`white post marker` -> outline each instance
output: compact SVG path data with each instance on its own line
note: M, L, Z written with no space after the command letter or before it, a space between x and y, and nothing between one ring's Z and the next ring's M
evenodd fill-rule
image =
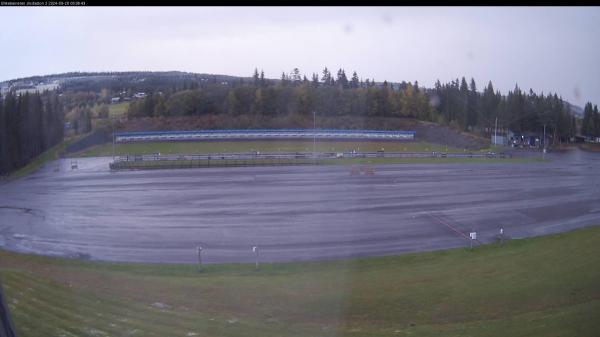
M255 265L255 269L258 269L259 265L259 259L258 261L259 251L257 246L253 246L252 249L252 250L255 254L256 258Z
M202 246L198 245L197 247L198 261L198 270L201 271L202 269L202 257L201 259Z
M473 245L473 241L476 240L477 236L477 233L475 232L470 232L470 236L471 240L470 241L470 246L472 250Z

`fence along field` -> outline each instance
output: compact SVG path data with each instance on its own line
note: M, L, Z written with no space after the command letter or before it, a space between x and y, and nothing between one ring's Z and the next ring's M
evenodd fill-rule
M313 152L261 153L257 150L246 153L227 153L162 155L158 152L152 155L131 155L120 156L110 165L111 169L177 168L219 166L279 165L318 164L329 163L333 160L366 158L495 158L505 156L490 153L486 154L475 154L471 153L457 154L450 154L433 151L429 152L391 152L386 153L383 147L376 152L320 152L316 153L316 140L346 140L398 142L412 141L415 137L415 131L342 130L324 129L315 130L305 129L278 129L273 130L209 130L187 131L139 132L115 133L115 143L123 143L164 141L172 142L181 141L250 140L313 140Z

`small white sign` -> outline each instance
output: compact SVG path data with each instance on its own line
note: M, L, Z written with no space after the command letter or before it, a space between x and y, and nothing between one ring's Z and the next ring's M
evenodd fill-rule
M476 232L472 232L470 233L470 237L472 240L476 240L477 234Z
M252 247L253 252L257 252L257 247L255 246Z

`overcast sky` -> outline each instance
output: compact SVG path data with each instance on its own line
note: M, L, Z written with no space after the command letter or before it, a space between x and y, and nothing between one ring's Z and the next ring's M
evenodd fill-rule
M119 8L0 7L0 80L73 71L177 70L204 73L250 76L255 68L264 69L266 77L279 78L282 71L289 72L296 66L309 77L312 72L320 72L326 66L334 72L343 67L349 76L355 69L360 77L399 82L403 80L430 87L439 79L443 82L462 77L475 78L479 90L491 80L496 88L505 93L517 84L524 90L531 88L537 92L555 92L575 104L582 106L587 100L600 105L600 8L596 7L439 8L395 7L324 8L320 7L221 8L217 7Z

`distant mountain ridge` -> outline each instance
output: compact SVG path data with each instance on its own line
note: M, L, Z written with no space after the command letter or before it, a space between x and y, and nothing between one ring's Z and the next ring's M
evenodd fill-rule
M55 83L62 84L67 82L88 81L104 81L114 79L137 82L141 82L151 77L169 78L171 80L193 80L225 82L245 80L252 80L252 77L223 75L219 74L198 73L179 71L127 71L123 72L71 72L55 74L33 76L8 80L0 82L0 92L4 93L11 88L33 88ZM565 101L565 103L570 109L571 114L578 118L583 118L584 112L583 108L569 102ZM387 82L395 87L405 84L407 82ZM281 79L266 79L276 83ZM383 85L383 82L374 82L378 86ZM421 87L424 89L431 90L431 88Z

